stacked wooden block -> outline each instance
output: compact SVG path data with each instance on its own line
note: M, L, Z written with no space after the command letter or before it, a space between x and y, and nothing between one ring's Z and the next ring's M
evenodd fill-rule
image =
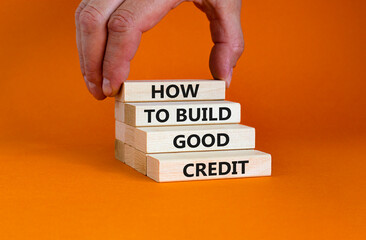
M116 158L158 182L199 180L210 179L267 176L271 175L271 155L255 150L255 129L244 125L240 125L241 107L239 103L225 101L225 82L214 80L173 80L169 81L128 81L124 83L121 93L116 98L115 106L116 130L115 152Z

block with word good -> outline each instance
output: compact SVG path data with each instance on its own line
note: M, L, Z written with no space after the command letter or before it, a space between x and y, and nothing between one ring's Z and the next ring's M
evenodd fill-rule
M116 101L127 102L145 102L168 101L180 101L203 100L225 100L225 82L220 80L160 80L138 81L134 81L128 81L124 82L120 93L116 97Z
M125 143L119 140L115 140L115 155L117 159L125 163L139 172L145 175L146 175L146 169L147 155L144 153Z
M116 121L115 125L116 129L116 139L120 140L143 152L148 153L180 152L191 151L205 151L222 150L245 149L253 149L255 146L255 129L244 125L236 124L208 125L176 126L152 127L133 127L121 122Z
M212 179L229 178L254 177L259 176L271 176L271 155L269 154L254 150L232 150L230 151L219 151L197 152L174 153L148 154L147 159L147 176L148 176L158 182L183 181Z
M240 104L238 103L227 101L206 101L184 102L135 103L124 103L116 101L115 104L115 118L120 121L132 126L151 126L174 125L214 124L233 123L239 123L241 119Z

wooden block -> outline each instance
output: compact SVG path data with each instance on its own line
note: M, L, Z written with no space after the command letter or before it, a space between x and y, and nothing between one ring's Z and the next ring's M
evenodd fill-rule
M133 167L133 162L134 162L133 158L134 154L134 148L117 139L115 141L115 158L128 165L132 167Z
M124 156L125 154L125 150L124 143L121 141L116 139L115 142L115 158L121 161L121 162L125 162Z
M121 122L125 122L125 104L121 102L115 101L115 119L119 120Z
M143 152L148 153L180 152L193 151L233 150L236 149L253 149L255 146L255 130L254 128L238 124L206 125L178 126L152 127L133 127L121 122L116 121L115 125L116 129L116 138L126 143Z
M134 159L135 149L127 144L124 143L124 147L125 151L124 152L124 156L125 164L126 164L131 167L134 168Z
M136 149L135 148L134 155L134 169L135 169L139 172L145 175L147 174L147 154L140 151Z
M115 153L116 159L117 159L123 162L134 169L143 174L146 175L146 169L147 155L144 153L125 143L121 141L116 139L115 142Z
M183 125L212 124L235 123L239 123L241 119L240 104L228 101L207 101L185 102L172 102L150 103L124 103L116 101L115 104L115 118L120 121L132 126L152 126Z
M127 102L145 102L168 101L181 101L204 100L225 100L225 82L221 80L158 80L140 81L133 80L135 81L128 81L124 82L121 92L116 97L116 101Z
M147 157L147 176L158 182L183 181L212 179L235 178L265 176L271 176L271 155L269 154L254 150L232 150L230 151L189 152L180 153L149 154Z

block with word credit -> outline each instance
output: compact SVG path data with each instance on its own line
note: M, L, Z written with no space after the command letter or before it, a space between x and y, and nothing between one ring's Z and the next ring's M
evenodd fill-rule
M235 178L261 176L271 176L271 155L269 154L254 150L233 150L231 151L221 151L174 153L154 154L147 155L147 175L148 176L158 182L182 181L199 180L223 178Z
M151 81L135 80L133 81L128 81L124 82L122 90L116 97L116 101L125 102L144 102L167 101L175 101L220 100L225 100L225 81L199 80L165 80Z
M271 175L271 155L255 150L255 128L239 124L241 120L241 104L225 100L225 81L209 80L157 80L155 81L129 81L125 82L115 102L115 157L134 169L158 182L166 182L250 177Z

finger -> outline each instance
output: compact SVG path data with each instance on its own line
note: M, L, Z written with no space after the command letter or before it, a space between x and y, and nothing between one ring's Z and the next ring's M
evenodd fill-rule
M100 100L105 98L102 89L102 65L106 42L107 34L106 26L110 16L113 12L124 0L89 0L88 2L79 15L80 27L80 40L82 47L82 52L84 67L84 78L88 86L89 90L96 99Z
M212 49L210 57L210 69L214 78L218 79L222 79L226 81L227 87L229 87L231 81L233 69L234 68L244 49L244 43L240 20L241 4L241 0L212 1L211 0L200 0L196 2L200 9L204 11L210 21L210 27L212 39L214 46Z
M108 38L107 45L104 57L103 68L103 93L107 96L113 96L118 93L120 87L123 81L127 79L130 67L130 62L133 58L136 52L140 42L142 33L150 29L154 26L174 7L181 1L177 0L126 0L112 15L108 24Z
M90 93L91 91L91 87L90 89L89 83L86 79L85 75L84 64L84 58L82 48L81 34L80 23L80 15L82 11L85 7L88 4L89 0L83 0L79 5L75 13L76 34L76 40L79 58L80 67L86 86Z
M84 64L82 50L81 40L80 25L80 14L85 7L89 1L90 0L83 0L79 5L75 12L75 16L76 34L76 40L78 52L79 57L80 67L83 77L84 75Z

